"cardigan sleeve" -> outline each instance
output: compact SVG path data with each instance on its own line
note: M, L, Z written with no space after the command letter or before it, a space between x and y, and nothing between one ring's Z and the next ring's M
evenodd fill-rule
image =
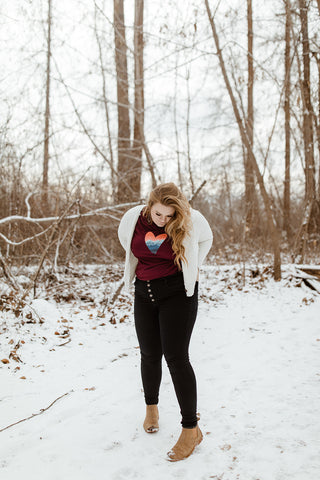
M208 222L204 216L199 212L197 212L198 219L197 219L199 223L198 228L199 235L198 240L198 267L201 266L211 247L213 240L213 236L212 231Z
M127 249L128 235L128 225L130 217L130 210L123 215L118 228L118 237L121 244L125 251Z
M120 222L118 229L118 237L121 244L125 251L127 251L130 245L135 225L142 209L144 205L138 205L128 210L123 216Z
M198 268L199 267L201 266L211 247L212 243L212 238L202 242L199 242L198 264Z

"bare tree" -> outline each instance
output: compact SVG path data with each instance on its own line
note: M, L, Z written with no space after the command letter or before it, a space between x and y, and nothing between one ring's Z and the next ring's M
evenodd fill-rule
M176 147L177 161L178 179L178 183L181 189L183 188L183 179L181 166L180 153L180 149L179 136L177 120L177 113L178 83L178 69L179 53L177 53L175 63L175 80L174 84L173 107L173 118L175 134Z
M192 195L193 195L195 191L195 187L193 178L191 161L190 136L190 115L191 107L190 86L190 67L187 71L186 77L187 95L187 106L186 125L186 129L187 151L187 161L189 177L191 187L191 191Z
M303 125L302 129L303 137L304 149L305 187L305 204L304 213L301 224L295 239L293 254L293 260L299 262L303 262L305 255L308 236L311 231L320 231L320 207L317 199L314 148L313 120L316 120L311 98L310 71L310 46L308 28L308 12L309 4L304 0L299 0L299 12L301 28L301 33L303 65L303 70L302 79L300 79L300 86L303 110ZM299 59L297 54L298 63Z
M290 172L291 154L290 141L291 137L290 124L290 112L291 78L291 4L290 0L285 0L285 68L285 85L284 102L285 124L285 174L284 187L283 210L283 227L287 235L287 239L291 238L290 219Z
M135 0L134 38L134 120L134 134L132 148L132 158L134 174L132 180L132 187L135 194L135 199L140 199L142 164L142 159L144 131L144 81L143 42L143 24L144 0Z
M249 158L256 176L258 182L266 213L268 225L273 246L274 258L274 276L275 280L281 280L281 266L280 243L279 234L274 220L269 197L265 187L264 181L251 145L246 132L244 121L241 117L240 113L226 69L224 60L215 23L214 17L213 17L207 0L205 0L205 4L216 48L220 66L224 81L230 98L242 141L249 154Z
M315 113L314 115L315 125L317 137L318 147L319 166L318 177L318 200L320 203L320 54L317 52L313 52L313 56L315 57L317 63L318 73L318 117Z
M117 78L117 98L118 120L118 175L117 198L118 202L124 202L132 198L132 193L128 185L130 186L129 176L132 176L132 164L131 160L132 154L131 150L130 137L129 103L128 84L127 55L126 33L124 19L124 0L114 0L114 27L115 49L115 58Z
M253 149L254 134L253 136L254 126L254 107L253 100L254 78L253 55L253 29L252 6L252 0L247 0L247 27L248 49L247 55L248 71L247 96L247 107L246 130L248 139ZM254 172L249 157L249 152L245 149L244 167L245 175L245 189L246 223L250 237L254 234L256 230L257 215L254 215L257 209L257 203L255 200L255 181Z
M113 151L111 129L110 122L109 107L109 103L107 95L107 85L105 72L103 58L103 50L97 27L97 12L98 8L95 2L95 34L97 42L99 53L99 58L100 68L102 83L102 96L105 113L106 125L107 126L108 144L110 157L111 175L111 188L113 195L116 189L116 179L114 161L114 156Z
M302 96L303 100L303 135L305 159L305 174L306 178L305 189L305 197L307 202L315 200L316 189L315 186L315 173L313 129L313 110L311 102L310 79L310 50L308 28L308 8L306 0L299 0L299 9L301 25L303 64Z
M51 10L52 4L51 0L48 0L47 32L47 54L46 77L46 90L45 113L44 142L43 163L43 171L42 188L43 192L42 197L43 208L47 213L48 207L48 180L49 158L49 139L50 117L50 77L51 55L51 36L52 14Z

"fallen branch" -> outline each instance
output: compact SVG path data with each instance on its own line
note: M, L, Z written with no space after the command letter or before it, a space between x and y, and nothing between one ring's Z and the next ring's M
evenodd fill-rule
M65 342L61 344L58 344L55 346L59 347L63 346L71 342L71 338L69 339Z
M116 299L117 299L121 292L124 285L124 281L121 281L117 289L114 293L112 299L109 301L108 299L105 303L104 307L102 311L98 316L99 318L103 317L105 311L107 306L113 305ZM104 298L102 302L100 303L103 303L105 299L105 295Z
M70 394L73 391L69 392L68 392L55 399L49 406L43 409L41 409L38 413L30 415L30 416L20 420L5 427L1 429L0 428L0 432L2 432L14 426L30 419L36 416L39 416L50 408L60 399Z
M85 213L77 214L73 214L65 216L65 220L69 220L76 219L84 217L89 217L97 215L102 215L117 221L121 221L119 218L107 213L103 213L107 210L120 209L127 207L138 205L141 202L130 202L111 206L102 207ZM53 222L60 220L58 216L49 217L45 217L35 218L30 216L30 211L28 211L28 216L18 215L14 215L6 217L0 219L0 224L4 224L14 222L22 221L36 224L37 223L42 224L40 223ZM1 237L5 240L5 236ZM77 203L76 201L73 203Z

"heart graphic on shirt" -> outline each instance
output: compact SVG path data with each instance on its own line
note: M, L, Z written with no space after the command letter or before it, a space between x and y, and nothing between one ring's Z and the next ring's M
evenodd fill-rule
M151 252L151 253L156 254L158 250L167 237L167 234L161 234L157 236L156 236L151 232L150 231L146 233L145 237L145 241L146 245Z

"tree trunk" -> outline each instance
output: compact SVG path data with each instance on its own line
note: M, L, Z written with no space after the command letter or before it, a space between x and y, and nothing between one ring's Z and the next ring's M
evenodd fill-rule
M47 213L48 211L48 180L49 158L49 139L50 117L50 77L51 55L51 25L52 21L51 8L51 0L48 0L47 35L47 55L46 78L46 92L45 115L44 140L43 165L42 194L42 207L44 212Z
M248 41L248 51L247 55L248 73L247 96L247 111L246 126L247 136L252 148L253 148L253 129L254 119L253 96L254 77L253 58L253 30L252 7L252 0L247 0L247 19L248 31L247 35ZM246 222L246 230L251 238L256 232L256 226L257 218L256 211L257 203L255 200L255 182L254 173L247 149L244 149L245 155L244 161L245 181L245 200Z
M317 198L320 203L320 55L317 54L316 58L317 62L318 70L318 111L317 132L318 151L319 161L318 184L318 193ZM320 5L319 7L319 15L320 13ZM319 5L320 0L319 0L317 5Z
M114 23L115 45L115 58L117 78L117 98L118 120L118 173L117 202L122 203L133 200L133 194L130 183L130 178L132 175L132 169L130 137L129 103L128 88L127 57L127 50L124 20L124 9L123 0L114 0Z
M317 52L313 52L313 55L316 61L318 70L318 110L317 115L314 111L313 115L315 127L317 141L318 147L318 156L320 160L320 56ZM316 193L316 197L319 202L320 200L320 162L319 160L318 182L318 188ZM319 219L319 223L320 225L320 221Z
M134 80L135 84L134 103L134 135L132 149L132 158L134 174L132 177L131 185L134 192L134 198L131 200L136 200L140 199L142 163L144 120L144 81L143 42L143 24L144 0L135 0L134 38Z
M303 134L305 162L305 209L304 216L302 223L295 240L293 259L303 263L306 251L307 241L309 234L320 230L320 224L319 203L316 196L316 189L314 151L313 120L316 119L311 100L310 77L310 53L308 29L308 7L305 0L299 0L299 9L301 26L303 61L303 77L301 82L301 92L303 103Z
M190 67L187 72L186 78L187 88L187 106L186 127L187 151L187 163L192 195L194 194L195 190L191 164L191 160L190 135L190 113L191 107L190 86Z
M285 96L284 103L285 125L285 177L284 184L283 217L283 228L285 231L287 236L287 240L291 239L290 220L290 165L291 161L290 134L290 106L291 84L291 57L290 59L291 51L291 4L290 0L285 0L285 14L286 18L285 31Z
M179 136L177 120L177 104L178 90L177 86L178 82L178 69L179 51L176 55L175 70L175 77L173 103L174 128L175 128L176 149L177 159L178 180L178 184L181 190L183 190L183 184L184 184L181 166L180 157L180 153Z
M224 80L232 105L235 117L239 128L241 139L249 154L249 158L256 176L264 203L270 233L273 246L274 256L274 280L281 280L281 260L279 235L274 220L271 208L269 196L265 188L264 181L259 169L252 147L248 138L244 123L241 117L229 79L225 66L225 64L219 42L219 38L217 32L214 20L209 7L208 0L205 0L205 4L215 43L220 66Z
M104 106L106 122L108 139L108 145L109 149L111 172L110 170L111 182L111 191L113 198L116 191L116 180L113 149L112 144L112 138L111 131L109 110L107 94L107 89L105 73L103 58L103 50L97 27L97 6L95 3L95 34L99 51L99 55L100 67L102 83L102 94Z
M303 61L302 97L303 99L303 135L305 159L305 176L306 180L305 185L305 196L306 202L312 201L315 197L315 171L313 137L313 127L312 110L310 86L310 54L308 30L308 8L305 0L299 0L299 5L302 39Z

